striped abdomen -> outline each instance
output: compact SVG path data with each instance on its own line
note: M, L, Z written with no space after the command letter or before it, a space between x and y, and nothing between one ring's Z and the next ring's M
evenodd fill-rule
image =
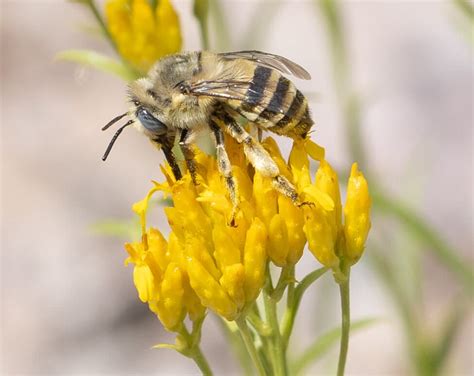
M252 79L245 95L246 101L240 101L232 100L228 102L231 107L249 120L255 123L259 126L278 134L296 138L305 137L312 126L313 122L310 116L307 100L301 92L295 87L293 83L283 76L277 71L273 69L257 65L254 70Z

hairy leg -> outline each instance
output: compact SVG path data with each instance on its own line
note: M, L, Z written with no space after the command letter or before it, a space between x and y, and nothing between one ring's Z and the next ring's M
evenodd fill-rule
M233 206L231 221L231 225L234 226L234 218L237 211L238 203L238 190L237 183L232 173L232 167L227 153L225 149L224 142L224 135L220 127L213 121L211 121L210 126L213 133L215 137L216 145L216 154L218 163L218 167L221 174L225 179L226 184Z
M175 134L173 134L171 138L166 135L160 136L153 140L162 150L164 154L166 159L172 170L174 176L176 180L180 180L182 177L182 175L179 167L172 150L174 142Z
M191 131L187 129L181 129L179 137L179 145L185 159L186 165L191 175L194 184L197 184L196 175L196 167L194 157L194 153L191 144L190 145L189 140L191 133Z
M258 142L241 126L229 115L225 115L223 119L217 118L215 120L218 124L222 124L225 130L236 140L243 145L245 154L250 162L257 171L265 177L269 177L273 179L272 183L275 189L288 197L297 205L301 205L296 191L294 187L280 172L276 164L268 153L259 142Z

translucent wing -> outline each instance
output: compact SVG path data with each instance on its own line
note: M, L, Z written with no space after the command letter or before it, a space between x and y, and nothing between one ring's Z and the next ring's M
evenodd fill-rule
M308 80L312 79L310 75L304 68L288 59L278 55L252 50L247 51L241 51L222 53L218 55L226 59L245 59L253 61L260 65L275 69L283 73L292 75L298 78Z
M186 89L183 91L188 91L190 95L201 96L207 96L225 99L235 100L244 102L248 101L251 90L263 91L263 95L272 97L273 93L265 87L256 87L252 86L252 81L219 80L214 81L202 81L192 84Z

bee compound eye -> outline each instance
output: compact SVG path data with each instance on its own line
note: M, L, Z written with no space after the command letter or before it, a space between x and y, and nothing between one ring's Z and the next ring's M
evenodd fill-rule
M162 135L166 133L167 129L166 125L151 114L147 109L141 107L137 110L136 115L141 124L149 131L157 135Z

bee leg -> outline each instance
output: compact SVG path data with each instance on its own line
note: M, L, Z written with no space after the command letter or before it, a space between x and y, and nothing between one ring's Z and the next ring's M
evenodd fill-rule
M280 174L278 167L269 154L259 142L258 142L236 122L233 120L225 123L226 129L231 136L244 146L244 152L253 167L262 175L273 179L272 183L275 189L279 192L290 198L295 205L302 205L294 186L284 176Z
M191 145L188 141L189 141L189 137L192 133L187 129L182 129L179 136L179 145L185 159L186 165L191 175L194 184L197 185L196 172L196 167L194 159L194 152Z
M237 212L238 206L238 196L237 185L232 173L232 170L230 161L224 145L224 135L221 129L218 125L211 121L210 126L212 130L215 137L216 145L216 153L218 164L218 168L221 174L225 179L225 180L233 206L230 224L233 228L235 225L235 216Z
M166 159L172 170L174 176L176 180L180 180L182 177L182 175L171 148L167 146L163 145L162 149Z
M182 177L182 175L174 154L172 150L174 142L174 136L171 138L165 135L155 138L153 141L157 146L161 148L170 167L176 180L180 180Z

